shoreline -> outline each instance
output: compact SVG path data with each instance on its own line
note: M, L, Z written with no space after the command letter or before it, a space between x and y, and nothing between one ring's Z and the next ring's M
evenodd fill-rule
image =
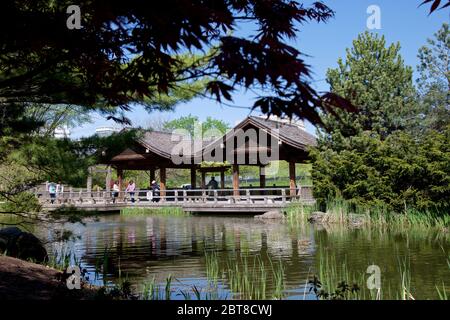
M59 300L90 300L94 299L98 290L92 286L88 285L83 286L81 290L69 290L66 285L63 272L46 266L6 256L0 256L0 300L50 300L54 299Z

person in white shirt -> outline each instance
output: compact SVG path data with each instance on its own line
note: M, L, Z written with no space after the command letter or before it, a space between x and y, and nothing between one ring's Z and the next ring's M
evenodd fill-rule
M119 196L120 190L118 181L115 181L113 187L113 203L115 203L117 197Z
M57 185L56 186L56 196L59 202L61 202L63 198L64 186L61 182L62 181L58 181Z

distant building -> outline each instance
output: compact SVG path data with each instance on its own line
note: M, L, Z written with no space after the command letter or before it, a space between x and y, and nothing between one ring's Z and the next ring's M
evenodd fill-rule
M120 132L120 129L115 127L100 127L95 130L97 136L98 135L100 137L106 137L112 135L112 134Z
M306 131L306 127L305 126L304 121L300 120L291 120L287 118L281 118L277 116L271 115L268 119L269 120L283 124L287 124L295 126L304 131ZM267 117L268 116L256 116L259 118L263 119L267 119Z
M57 139L63 139L70 138L71 132L68 127L59 127L54 130L54 137Z

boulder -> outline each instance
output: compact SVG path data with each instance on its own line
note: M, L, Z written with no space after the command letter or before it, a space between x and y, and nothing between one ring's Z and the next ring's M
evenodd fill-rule
M273 211L269 211L265 213L262 215L255 216L255 219L266 220L275 220L284 219L284 214L279 211L275 210Z
M312 224L320 225L327 224L336 224L344 222L348 224L351 227L362 227L366 221L366 217L363 215L353 214L349 214L344 217L345 221L341 221L340 219L333 215L318 211L319 212L314 212L309 215L308 221Z
M25 232L16 227L7 227L9 228L0 229L0 253L5 253L9 256L18 258L24 260L32 260L35 262L41 263L48 260L48 255L46 250L40 240L31 233Z
M319 224L324 223L324 218L326 217L326 213L322 212L314 212L312 213L311 213L308 219L309 222L313 224Z
M356 228L364 226L364 225L366 222L366 217L363 215L354 214L350 214L349 219L350 220L349 222L352 227L356 227Z

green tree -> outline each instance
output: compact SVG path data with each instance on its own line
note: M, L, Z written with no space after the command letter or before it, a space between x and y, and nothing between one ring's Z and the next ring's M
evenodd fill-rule
M367 32L359 35L353 43L353 47L348 49L345 61L341 57L338 61L338 68L327 70L327 81L330 85L332 92L347 98L359 109L356 115L337 111L340 119L324 114L324 122L327 127L344 137L352 136L365 131L375 132L384 138L394 131L402 129L410 125L418 105L414 101L415 91L412 80L412 68L405 65L400 53L400 43L387 46L384 36L380 37L372 33Z
M442 132L450 122L450 38L449 23L444 23L441 29L435 34L434 39L428 39L428 44L419 49L419 56L420 62L417 68L420 76L417 80L419 95L425 117L421 127L422 131L425 129L433 129Z
M343 198L357 205L386 207L397 212L402 212L406 209L432 210L445 212L449 207L450 188L449 143L450 125L440 133L431 129L419 138L411 133L410 127L419 125L420 119L420 105L413 99L416 95L412 81L412 70L404 64L399 52L400 48L398 44L386 47L385 39L366 33L355 39L353 48L348 50L346 61L338 60L339 68L328 71L328 80L333 92L345 97L360 108L360 113L351 116L340 112L341 122L324 114L324 123L329 127L330 132L319 132L318 147L312 150L314 191L317 199L320 203L325 203L328 199Z
M397 212L404 212L405 208L427 211L447 212L450 207L450 126L442 133L428 131L419 141L407 132L397 131L383 140L368 132L350 138L351 148L337 152L331 148L317 149L312 152L314 163L312 172L316 197L322 203L326 203L327 199L343 198L356 205L386 207Z
M203 138L209 138L204 134L208 135L208 132L212 133L211 130L218 131L222 134L225 134L229 129L229 125L225 122L221 120L210 118L212 117L207 117L204 122L200 122L199 118L192 115L190 115L166 122L164 125L164 130L171 130L182 129L187 131L194 138L196 125L201 127Z

